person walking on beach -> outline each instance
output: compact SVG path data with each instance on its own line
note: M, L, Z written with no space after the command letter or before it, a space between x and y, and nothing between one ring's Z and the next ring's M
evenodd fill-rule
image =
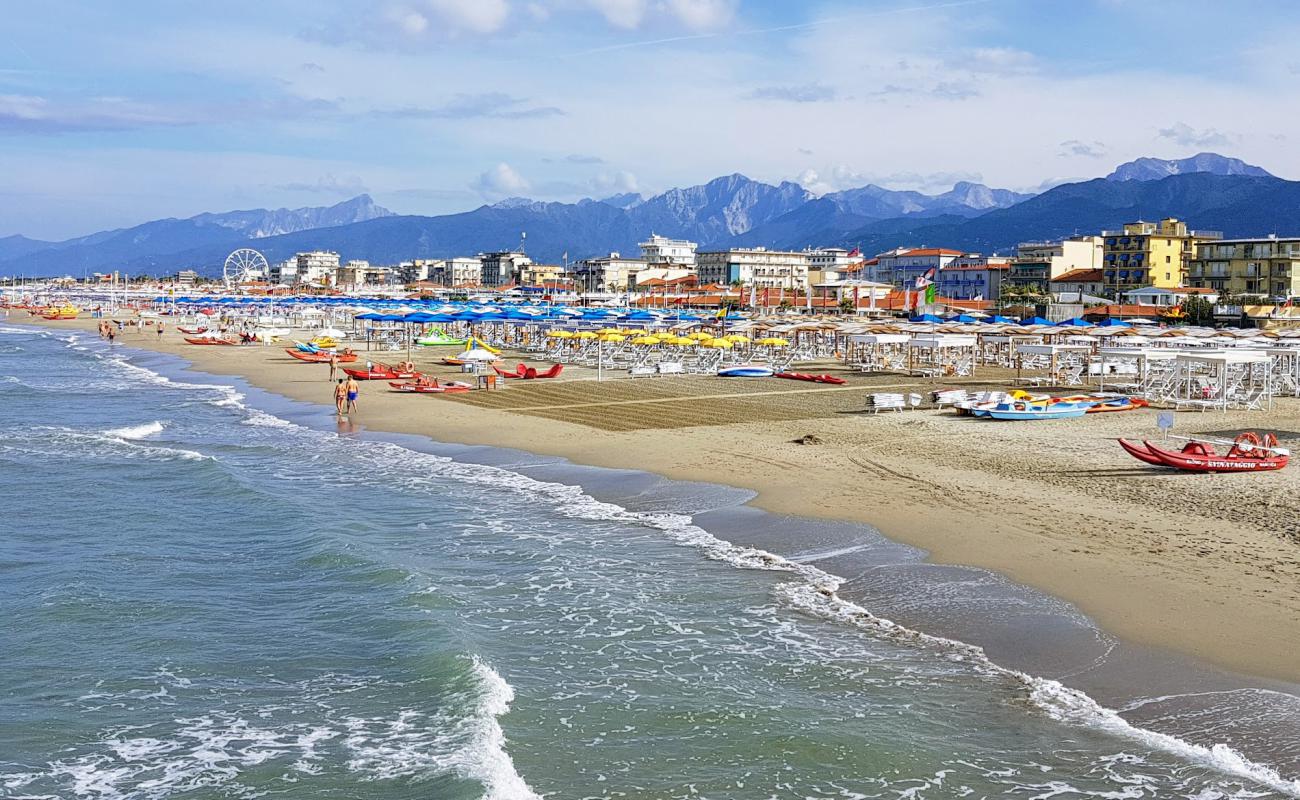
M356 411L356 402L359 391L359 385L354 378L349 377L346 384L347 394L347 410L350 414Z
M159 320L156 328L158 340L161 341L164 331L164 327L165 323L163 321Z
M329 380L335 380L337 371L338 359L337 354L332 352L329 359Z
M334 391L334 396L338 415L342 417L345 413L345 408L347 393L347 389L343 379L338 379Z

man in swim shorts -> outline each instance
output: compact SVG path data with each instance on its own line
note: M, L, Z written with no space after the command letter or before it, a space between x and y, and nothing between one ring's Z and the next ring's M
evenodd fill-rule
M349 413L356 411L356 401L359 391L359 385L354 378L349 377L346 384L347 409Z

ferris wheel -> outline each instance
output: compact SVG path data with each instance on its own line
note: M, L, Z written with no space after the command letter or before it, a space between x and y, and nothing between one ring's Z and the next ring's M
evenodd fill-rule
M259 251L249 248L241 248L232 252L226 259L223 266L223 281L227 287L252 280L263 279L269 274L269 265L266 259Z

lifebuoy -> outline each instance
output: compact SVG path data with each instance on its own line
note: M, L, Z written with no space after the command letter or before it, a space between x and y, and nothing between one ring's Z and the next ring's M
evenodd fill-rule
M1278 441L1276 437L1273 433L1266 433L1263 438L1263 446L1270 448L1276 448L1278 444Z
M1234 445L1236 449L1243 453L1249 453L1262 444L1258 435L1253 432L1248 431L1240 434L1234 439Z

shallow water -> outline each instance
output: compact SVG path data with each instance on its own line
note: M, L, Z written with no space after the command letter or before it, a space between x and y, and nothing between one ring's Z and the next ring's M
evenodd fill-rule
M573 484L585 471L547 459L468 450L457 461L402 437L340 435L327 411L253 396L248 388L199 381L88 337L0 327L0 465L10 501L0 555L0 797L162 798L167 797L437 798L1180 797L1194 798L1300 796L1287 762L1289 728L1252 725L1249 737L1222 730L1224 718L1291 719L1288 696L1234 691L1197 704L1133 696L1131 713L1181 737L1141 729L1058 682L998 666L977 648L885 621L871 609L944 633L954 607L1003 621L985 629L993 653L1036 631L1072 642L1032 656L1036 675L1061 676L1108 662L1115 645L1075 612L976 571L925 575L917 554L856 526L829 526L757 514L732 490L605 472L595 497ZM837 573L865 555L880 567Z

